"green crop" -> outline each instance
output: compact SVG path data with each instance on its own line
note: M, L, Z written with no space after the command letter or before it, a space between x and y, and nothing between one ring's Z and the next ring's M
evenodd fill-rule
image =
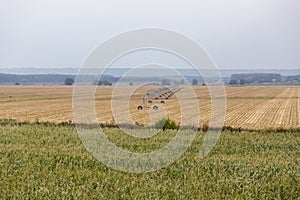
M199 149L206 133L199 132L192 145L184 155L170 166L154 172L135 174L118 171L107 167L95 159L87 152L73 127L33 125L26 125L18 126L13 124L0 127L0 199L7 199L235 199L300 199L300 133L283 133L243 132L223 133L218 143L209 155L203 159L198 158ZM158 149L167 144L177 132L172 130L161 132L152 138L146 139L137 139L124 134L118 129L105 129L108 138L118 146L131 151L142 152L147 152Z

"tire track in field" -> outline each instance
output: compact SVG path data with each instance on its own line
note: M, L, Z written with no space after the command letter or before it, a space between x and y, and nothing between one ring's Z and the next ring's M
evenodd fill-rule
M290 109L292 108L291 106L293 102L294 98L297 93L298 88L289 88L289 95L283 96L287 98L281 99L281 105L278 109L277 115L275 119L274 117L273 123L275 126L280 127L287 127L292 125L292 120L291 115L293 114L293 110L295 113L295 109Z
M239 102L232 104L234 105L230 105L227 111L226 124L227 125L235 127L243 127L245 124L245 118L251 117L252 113L248 111L252 109L253 109L262 104L264 103L261 101L255 100L253 101L249 100L245 100L243 101L237 101Z
M258 128L265 127L265 128L272 127L289 126L291 122L292 121L290 115L291 117L293 111L291 108L293 101L293 97L296 90L296 88L286 88L283 92L278 95L273 99L265 103L261 106L257 107L249 112L251 116L246 119L245 118L245 123L250 127L254 127Z
M282 104L278 107L277 113L277 117L276 119L275 117L274 124L283 125L283 123L282 123L285 116L286 110L288 106L289 102L290 104L290 99L286 100L280 103Z
M265 106L267 110L266 101L266 99L273 99L277 96L284 92L285 88L280 87L275 89L270 87L254 87L255 90L250 90L250 92L243 94L244 98L242 99L230 99L229 103L230 103L227 107L226 125L236 127L251 128L255 128L254 125L256 125L259 118L264 112L264 110L256 109ZM231 94L231 95L236 97L235 95Z

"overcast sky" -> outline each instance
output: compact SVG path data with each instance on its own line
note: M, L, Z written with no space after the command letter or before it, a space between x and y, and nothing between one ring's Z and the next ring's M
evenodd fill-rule
M196 0L192 1L172 0L87 0L0 0L0 68L21 66L32 67L79 67L92 49L111 36L127 30L146 27L157 27L171 29L185 34L200 43L208 52L218 66L225 69L236 68L300 68L300 0ZM124 65L131 64L126 61Z

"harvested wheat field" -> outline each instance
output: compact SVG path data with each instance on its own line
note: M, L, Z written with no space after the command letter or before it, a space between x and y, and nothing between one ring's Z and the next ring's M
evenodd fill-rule
M286 128L293 128L300 127L300 87L294 86L256 86L232 87L226 86L226 116L225 125L237 128L239 127L247 129ZM48 121L58 123L60 122L73 121L72 106L72 86L0 86L0 118L4 118L15 119L19 121ZM161 118L167 117L179 123L181 116L181 108L176 96L183 96L182 102L188 102L190 95L184 86L176 95L162 103L158 100L153 100L152 105L158 105L159 109L157 111L150 109L137 110L137 107L142 104L142 99L148 90L157 88L160 86L146 86L138 88L132 95L129 102L129 113L130 117L124 112L118 112L114 109L118 116L113 116L111 107L112 103L111 99L114 88L113 86L102 86L98 88L95 96L98 121L102 123L116 123L114 119L118 117L117 123L121 123L125 120L124 123L132 123L144 125L151 125ZM194 88L199 104L197 105L190 104L190 111L193 112L195 106L199 106L200 114L200 120L199 125L209 124L210 120L210 113L211 99L207 87L203 86L195 86ZM119 86L122 87L121 93L115 92L113 97L117 103L123 104L122 97L130 91L132 86Z

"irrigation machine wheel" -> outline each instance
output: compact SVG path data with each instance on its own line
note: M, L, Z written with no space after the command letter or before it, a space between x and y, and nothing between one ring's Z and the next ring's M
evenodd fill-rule
M154 111L155 110L158 110L158 106L154 105L156 106L153 106Z

